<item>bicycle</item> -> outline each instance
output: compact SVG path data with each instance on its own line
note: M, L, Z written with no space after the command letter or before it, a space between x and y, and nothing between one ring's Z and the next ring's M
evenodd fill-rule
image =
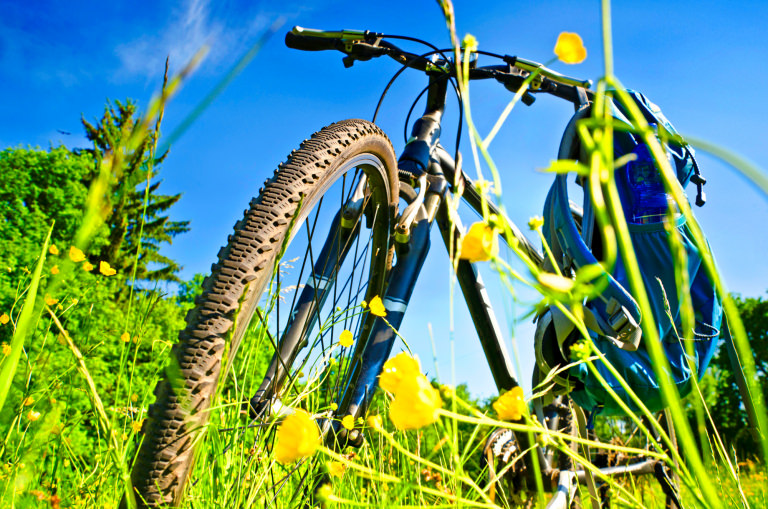
M351 119L325 127L292 152L252 202L219 255L175 347L172 364L155 391L157 398L143 427L144 439L131 473L140 505L177 504L181 499L193 464L195 447L206 432L212 404L222 391L221 382L231 372L239 395L252 380L232 366L237 352L252 356L251 342L262 340L276 352L244 410L251 416L250 425L228 431L262 441L272 426L268 418L286 411L282 399L305 389L302 370L317 374L322 389L302 396L316 399L327 411L320 423L328 444L360 446L364 439L359 429L341 426L335 416L363 417L371 403L381 369L389 356L429 247L428 234L436 222L449 253L455 253L459 234L445 199L447 191L461 187L463 200L480 214L484 207L506 222L506 243L515 243L539 267L545 258L509 219L483 197L461 168L458 140L454 157L440 143L441 121L450 86L458 73L449 53L419 39L362 31L329 32L296 27L285 36L288 47L307 51L336 50L345 53L344 66L386 55L403 65L388 86L407 68L426 73L426 112L413 124L411 137L398 159L387 136L372 122ZM512 92L522 91L521 102L530 105L537 94L549 94L577 106L593 99L589 81L568 77L525 59L478 50L477 54L502 60L500 65L470 66L469 80L494 79ZM518 385L490 302L472 262L458 260L456 275L498 390L508 390ZM554 480L545 487L555 493L550 507L567 507L575 496L576 480L588 477L565 458L555 458L552 451L538 450L538 469L543 477ZM562 398L547 406L538 401L536 411L551 429L576 433L569 405ZM677 500L672 484L658 462L643 459L640 464L605 467L609 475L655 471L670 498ZM527 438L502 435L491 441L485 452L494 476L493 460L509 452L510 444L524 449ZM426 44L431 50L421 55L405 51L384 39L401 39ZM382 297L387 320L361 309L360 302ZM525 473L509 471L511 486L534 471L527 455ZM353 331L354 345L340 347L337 337L341 331ZM220 442L220 452L228 452L233 444ZM321 213L322 204L330 203L331 214ZM298 269L298 276L288 284L284 281ZM408 204L399 212L401 199Z

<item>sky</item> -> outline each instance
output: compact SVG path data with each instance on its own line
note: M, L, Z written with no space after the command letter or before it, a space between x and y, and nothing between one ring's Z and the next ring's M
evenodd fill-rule
M282 35L294 25L331 30L348 28L419 37L446 48L450 41L437 3L425 0L395 0L385 3L353 1L297 1L267 2L188 0L177 2L0 1L0 147L88 147L80 119L98 120L107 100L134 99L143 110L160 87L165 59L169 55L172 72L181 68L203 44L211 47L207 57L166 109L163 134L172 133L271 25L281 26L251 62L173 145L161 172L163 193L184 193L172 212L173 220L191 220L191 231L177 238L163 252L183 265L182 278L208 272L219 248L259 187L293 148L323 126L343 118L369 118L386 83L399 66L389 59L379 59L344 69L339 52L299 52L284 47ZM641 91L661 107L680 133L725 147L760 168L768 168L768 105L763 88L768 80L768 35L757 21L767 19L768 6L765 2L655 1L614 3L612 10L615 73L625 86ZM455 0L458 35L473 33L482 49L548 62L560 31L579 32L588 50L588 59L580 65L552 64L553 69L576 77L596 80L604 73L599 1L517 2L490 0L481 3ZM747 296L764 296L768 287L767 238L768 206L765 195L732 168L700 149L697 157L705 178L708 203L695 212L707 234L729 289ZM437 350L441 382L468 382L471 392L485 397L496 392L465 308L457 295L451 320L448 259L438 237L433 237L433 248L401 331L434 376L430 331ZM524 226L530 217L540 213L552 177L539 171L555 158L561 134L573 110L567 103L543 96L532 107L517 106L490 148L502 176L504 203L511 218ZM491 288L492 273L482 269L498 307L524 387L529 387L533 328L527 321L515 323L528 309L532 297L520 288L519 303ZM399 152L403 146L403 121L408 108L426 83L422 74L404 74L385 99L379 122ZM481 133L487 133L512 95L495 83L473 83L470 95L474 119ZM443 145L454 146L457 105L449 102L443 129ZM468 146L463 144L467 171L475 175ZM479 65L496 63L482 58Z

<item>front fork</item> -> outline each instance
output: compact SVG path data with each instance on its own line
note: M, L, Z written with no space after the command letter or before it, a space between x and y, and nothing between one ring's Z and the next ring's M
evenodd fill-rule
M430 246L429 234L431 225L422 206L416 215L414 225L410 232L410 238L407 244L398 250L397 262L389 275L387 289L382 299L386 312L386 319L377 318L361 356L355 359L350 378L340 404L340 415L364 416L371 401L378 383L378 376L390 355L406 310ZM358 430L353 430L349 433L343 428L336 426L336 439L342 444L346 443L359 446L362 442L362 437Z
M355 237L359 230L364 211L366 178L362 176L359 181L352 195L335 217L332 223L329 234L316 258L284 331L275 347L275 352L260 387L250 401L250 409L251 417L263 416L276 395L290 376L289 369L293 364L299 353L307 344L307 337L318 322L319 312L330 293L329 288L336 279L338 267L342 264L349 252ZM383 213L376 211L372 213Z

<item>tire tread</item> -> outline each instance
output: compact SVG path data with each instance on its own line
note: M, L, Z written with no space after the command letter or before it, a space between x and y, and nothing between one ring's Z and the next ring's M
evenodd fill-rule
M298 150L294 150L265 183L258 197L251 200L243 218L236 223L227 245L221 248L211 274L203 281L203 294L196 299L196 305L186 316L187 326L179 333L179 340L172 350L179 373L184 381L183 399L176 395L166 373L155 389L156 401L150 408L142 429L144 440L130 474L140 507L155 507L178 503L192 462L192 444L195 434L206 422L211 397L215 392L221 368L221 359L240 299L247 285L258 277L270 264L279 250L300 204L333 165L358 139L371 138L384 147L380 150L385 154L389 189L397 185L396 164L391 144L385 134L375 125L363 120L346 120L326 127L303 142ZM390 197L390 208L397 206Z

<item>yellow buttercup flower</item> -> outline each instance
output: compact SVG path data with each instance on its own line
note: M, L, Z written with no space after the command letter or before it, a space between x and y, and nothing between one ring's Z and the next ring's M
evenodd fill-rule
M40 412L34 411L35 410L30 410L27 415L27 418L31 421L37 421L41 415Z
M57 265L54 265L51 269L51 273L54 275L59 274L60 271Z
M470 34L466 34L462 42L462 46L465 50L469 50L471 52L477 51L478 45L478 41L474 36Z
M499 397L492 405L501 420L517 421L521 419L527 409L523 391L520 386L516 386Z
M2 313L4 314L0 315L0 324L4 325L8 323L10 319L9 315L6 313Z
M323 503L330 501L333 496L333 490L331 486L326 483L319 487L316 492L315 495L318 500Z
M562 32L558 37L554 50L554 52L561 61L568 64L577 64L583 62L587 56L587 51L579 34L568 32Z
M417 359L402 351L401 353L390 359L384 364L381 375L379 377L379 386L386 391L395 394L398 390L399 385L404 378L413 377L421 374L419 363Z
M347 415L342 418L341 423L344 428L348 430L350 430L354 429L354 417L351 415Z
M469 231L461 238L460 258L472 262L477 262L486 261L498 255L499 249L497 232L494 229L483 222L476 222L470 226Z
M132 394L130 398L133 403L134 401L134 403L138 401L138 394L134 393L135 394Z
M58 299L53 298L53 297L48 294L46 294L44 298L44 302L49 306L52 306L58 303Z
M143 421L133 421L131 424L132 429L134 433L139 433L141 430Z
M130 335L128 332L124 332L120 337L121 340L126 343L130 341Z
M318 447L320 440L319 431L317 425L307 412L298 409L286 418L277 430L277 442L275 448L275 456L278 462L284 464L288 464L305 457L312 455Z
M368 417L367 422L368 426L375 430L382 430L383 428L383 423L382 419L380 415L372 415Z
M341 462L337 461L333 461L326 463L327 471L328 469L328 474L332 477L342 477L344 473L347 468L345 464Z
M6 356L10 354L12 350L11 346L7 343L3 342L2 345L2 352L4 356Z
M390 406L390 418L395 426L401 430L418 429L433 423L439 418L438 410L442 407L442 401L438 390L433 387L423 374L413 377L408 377L400 381L395 398Z
M385 317L387 313L384 305L381 298L378 296L374 296L368 304L369 309L371 314L381 317Z
M51 244L48 251L49 251L50 254L55 256L59 254L59 251L55 244Z
M339 337L339 344L343 347L349 347L353 345L354 339L352 332L348 330L343 330Z
M23 406L31 406L34 402L35 401L33 397L31 396L29 396L25 398L22 403Z
M100 261L99 266L99 272L105 276L111 276L115 274L116 274L116 270L112 268L108 262L104 261Z
M86 259L85 255L82 250L81 250L75 246L71 246L69 252L69 257L73 262L77 263L85 260Z

